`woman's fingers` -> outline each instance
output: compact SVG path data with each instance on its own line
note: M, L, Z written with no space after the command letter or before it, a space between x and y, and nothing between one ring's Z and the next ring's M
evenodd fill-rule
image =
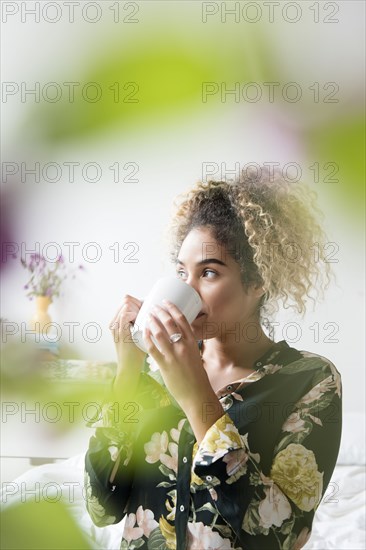
M112 328L119 319L120 319L121 315L126 316L126 315L131 316L132 314L132 319L129 319L129 321L134 321L141 307L143 302L129 295L125 295L125 296L115 315L109 325L109 328L113 329Z
M143 336L147 351L150 357L159 365L160 369L164 370L165 366L165 355L162 348L161 343L159 343L160 348L159 349L153 341L152 336L157 341L154 333L151 329L151 326L148 322L143 329Z
M172 352L172 343L170 340L170 336L177 332L182 334L183 340L185 340L186 330L181 326L185 324L176 320L182 320L182 315L185 320L185 318L178 308L176 308L177 312L173 312L176 318L175 320L171 313L157 305L152 310L152 315L148 319L148 327L161 349L162 354L166 355Z
M140 307L141 307L142 303L141 301L128 295L125 295L120 306L119 307L113 319L114 320L118 317L122 309L126 307L127 306L134 309L134 310L139 311Z
M182 312L176 305L171 302L167 300L163 300L164 306L168 312L171 316L176 326L179 327L181 333L186 336L192 332L192 330L185 316Z
M163 326L166 330L169 336L174 333L178 331L178 327L177 324L169 311L163 308L158 305L157 305L152 308L152 312L159 320L162 324Z
M129 313L121 314L120 316L115 319L110 323L109 328L112 330L117 330L122 327L126 327L129 323L133 323L136 317L136 313L135 312L131 312Z

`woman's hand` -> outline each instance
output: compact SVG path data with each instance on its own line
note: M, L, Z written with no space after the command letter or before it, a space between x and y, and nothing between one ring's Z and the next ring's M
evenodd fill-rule
M131 323L134 323L142 305L142 301L129 295L125 295L120 306L111 322L109 326L113 336L117 353L118 363L115 385L119 382L123 375L124 386L127 382L127 379L137 381L143 366L143 360L146 354L136 346L130 333Z
M221 404L210 384L209 379L203 365L198 346L191 328L185 316L175 305L165 300L166 309L157 306L148 323L149 327L144 329L144 337L149 353L159 366L163 378L167 388L179 404L185 413L196 437L198 444L202 441L209 427L224 414ZM172 344L168 337L175 333L181 333L183 338ZM151 336L156 340L161 350L160 352L152 341Z
M158 364L166 386L169 391L185 411L191 404L200 405L199 400L213 391L201 359L198 345L188 321L179 308L170 302L164 300L166 310L157 305L153 310L144 333L144 337L149 354ZM175 333L181 333L183 337L177 342L172 344L168 337ZM159 345L161 352L153 343L151 335Z

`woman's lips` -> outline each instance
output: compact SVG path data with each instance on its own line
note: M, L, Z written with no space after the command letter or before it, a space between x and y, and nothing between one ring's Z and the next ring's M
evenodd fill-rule
M195 319L195 320L203 316L204 315L206 314L204 312L200 312Z

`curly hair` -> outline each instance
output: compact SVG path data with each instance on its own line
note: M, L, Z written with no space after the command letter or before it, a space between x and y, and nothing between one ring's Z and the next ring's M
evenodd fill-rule
M308 297L317 302L308 292L317 289L317 298L324 296L324 291L329 285L332 272L325 256L326 235L316 217L325 217L316 204L317 193L304 183L286 181L279 170L270 171L265 165L260 170L241 172L237 178L229 182L210 180L206 182L199 181L186 192L178 196L172 205L176 211L168 228L169 252L171 261L175 263L183 241L190 231L195 228L208 227L216 241L223 246L239 265L243 287L254 284L263 286L265 292L259 301L258 308L259 316L274 314L278 309L278 302L282 301L284 308L297 308L299 314L304 315Z

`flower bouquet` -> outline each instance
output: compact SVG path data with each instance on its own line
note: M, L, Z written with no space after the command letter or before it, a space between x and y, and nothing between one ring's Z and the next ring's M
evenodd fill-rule
M24 289L28 290L27 296L31 301L34 296L48 296L52 302L52 297L59 297L61 284L68 276L65 262L62 255L58 256L57 260L53 262L47 261L41 254L31 254L28 262L21 257L21 263L24 268L28 270L31 276L26 285L24 285ZM80 265L75 269L84 269L82 265ZM71 277L75 279L75 274Z
M28 262L21 257L21 264L30 274L30 278L24 287L27 291L27 297L32 301L34 296L36 299L36 311L30 322L30 327L38 333L48 332L51 328L52 320L47 310L54 297L59 297L61 285L68 276L68 272L62 255L58 256L57 260L53 262L47 261L41 254L31 254ZM74 269L84 269L81 264ZM75 272L71 277L75 279Z

